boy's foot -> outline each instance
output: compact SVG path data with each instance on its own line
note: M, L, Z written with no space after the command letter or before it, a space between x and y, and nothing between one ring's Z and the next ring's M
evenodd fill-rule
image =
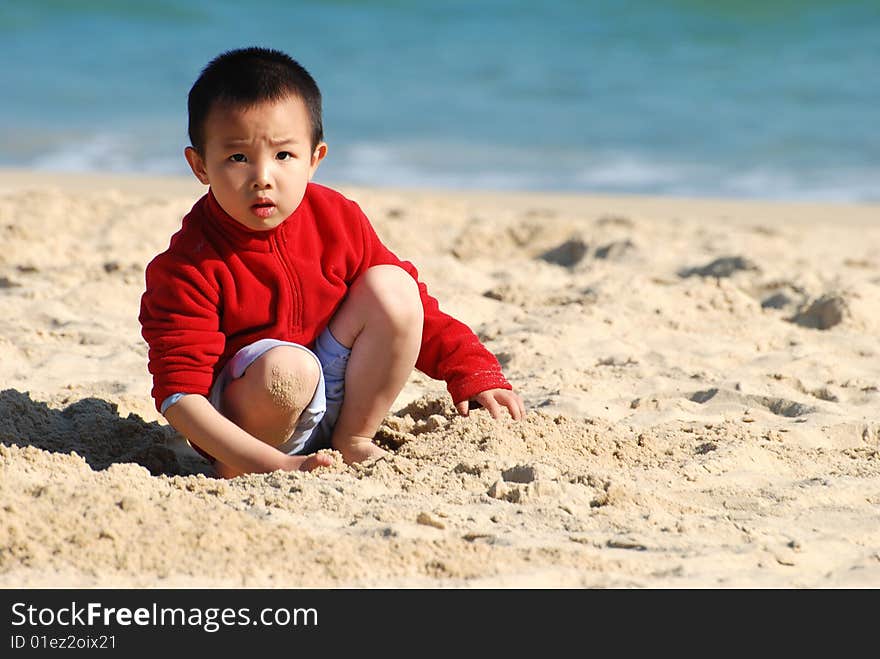
M290 456L294 461L299 462L298 470L303 471L311 471L319 467L328 467L333 465L333 461L332 456L325 454L312 454L305 456Z
M342 454L343 460L346 464L360 463L368 460L381 458L389 453L374 443L371 438L358 436L351 436L345 441L335 441L333 448Z

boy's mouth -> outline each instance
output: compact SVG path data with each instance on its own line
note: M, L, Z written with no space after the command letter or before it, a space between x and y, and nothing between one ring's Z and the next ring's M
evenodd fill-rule
M275 212L276 208L275 204L270 200L259 200L251 205L252 212L259 217L263 218L267 218Z

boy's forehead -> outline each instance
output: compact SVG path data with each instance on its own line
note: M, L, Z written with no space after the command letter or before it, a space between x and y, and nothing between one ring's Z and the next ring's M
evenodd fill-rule
M225 132L262 125L277 125L298 132L311 130L308 112L302 100L296 96L290 95L280 99L260 101L247 104L232 102L221 99L214 102L206 116L205 127L214 131Z

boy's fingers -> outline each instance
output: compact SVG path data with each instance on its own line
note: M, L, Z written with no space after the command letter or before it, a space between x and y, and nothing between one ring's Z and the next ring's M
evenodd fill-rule
M519 420L523 418L523 412L521 406L518 400L514 399L509 402L508 407L510 411L511 415L514 420Z
M484 408L489 412L493 419L499 419L503 417L505 408L514 420L520 420L525 417L526 412L524 403L521 397L514 393L493 393L481 392L476 398L456 404L456 409L461 416L467 416L470 409Z
M500 403L499 412L501 412L501 406L507 409L511 418L515 420L519 420L523 417L523 412L520 398L516 393L504 391L499 393L492 398L497 402Z
M484 406L489 412L493 419L497 419L501 418L502 412L502 407L498 403L493 396L485 396L482 402Z
M513 398L508 406L511 412L511 416L516 420L520 420L524 417L524 412L522 408L521 401L517 398Z

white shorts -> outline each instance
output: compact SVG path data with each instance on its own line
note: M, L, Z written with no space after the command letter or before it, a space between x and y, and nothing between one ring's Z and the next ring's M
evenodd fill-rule
M344 397L344 381L350 350L338 342L327 327L317 339L314 352L303 345L274 339L261 339L242 348L229 360L215 380L207 398L214 408L221 412L222 394L228 384L244 375L248 367L269 350L279 346L289 346L305 351L314 357L321 367L320 379L313 398L301 415L298 423L292 434L278 449L289 454L310 454L322 448L329 448L332 434ZM173 394L163 402L162 413L179 400L184 394ZM201 455L213 462L212 457L194 445L189 444Z

